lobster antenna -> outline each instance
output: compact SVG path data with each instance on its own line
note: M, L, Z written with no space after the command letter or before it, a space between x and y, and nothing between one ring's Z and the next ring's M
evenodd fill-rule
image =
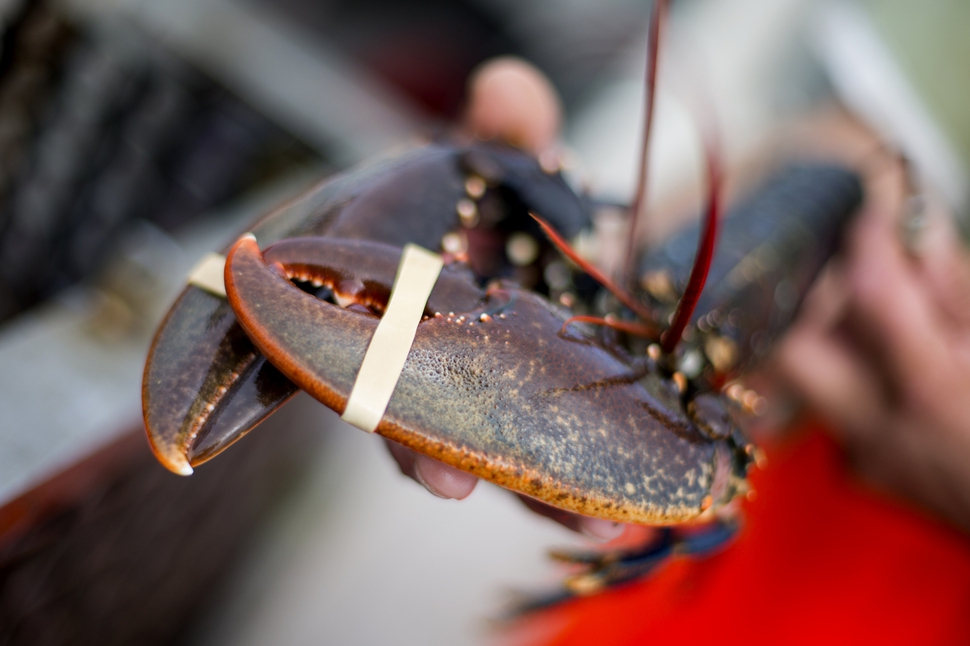
M653 326L615 319L610 314L603 318L583 315L571 317L565 321L561 329L561 333L565 333L568 326L573 323L584 323L604 326L636 336L653 340L657 339L657 329Z
M699 239L697 252L684 293L678 303L671 327L662 335L661 344L663 352L669 354L674 351L693 313L706 282L714 252L721 206L720 195L722 181L719 149L716 143L717 138L711 129L705 137L704 148L708 179L708 208L704 229Z
M629 282L634 275L635 245L637 227L640 213L646 203L646 192L649 167L649 144L651 137L655 99L656 80L659 54L659 44L661 27L666 14L668 0L654 0L649 29L649 40L646 67L645 94L645 112L643 136L641 141L640 162L637 186L630 214L627 246L623 268L624 282Z
M537 222L545 234L558 250L565 255L585 272L609 291L624 305L638 315L641 319L648 321L652 319L652 312L648 309L627 291L618 286L590 262L583 258L544 220L533 212L529 215Z

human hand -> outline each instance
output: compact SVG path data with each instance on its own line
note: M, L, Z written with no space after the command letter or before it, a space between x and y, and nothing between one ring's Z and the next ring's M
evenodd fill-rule
M903 199L898 176L870 186L867 208L849 232L842 268L831 273L805 303L801 317L779 348L779 367L808 403L830 423L861 476L944 516L965 530L970 530L970 260L950 220L940 208L929 208L915 255L904 249L896 221Z
M479 139L499 139L523 149L539 157L555 147L561 121L561 109L558 96L549 81L536 68L518 59L505 57L486 62L472 74L469 81L468 104L464 127L468 134ZM478 481L477 477L387 440L388 448L403 473L421 484L437 497L460 500L470 495ZM614 522L581 516L560 510L520 494L521 499L530 509L567 527L598 539L611 539L622 533L624 526Z

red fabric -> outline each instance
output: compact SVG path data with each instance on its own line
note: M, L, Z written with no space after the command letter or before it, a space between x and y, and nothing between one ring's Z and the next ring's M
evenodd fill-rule
M751 475L757 497L746 504L745 527L735 542L722 553L702 560L674 559L645 581L601 595L569 603L542 618L550 626L563 626L548 646L607 644L842 644L970 644L970 539L942 523L859 484L844 468L837 445L817 429L769 453L768 467Z

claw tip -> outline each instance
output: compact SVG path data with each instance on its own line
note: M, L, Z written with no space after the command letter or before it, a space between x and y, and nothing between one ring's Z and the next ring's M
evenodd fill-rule
M178 475L187 476L192 475L194 471L185 454L181 453L178 449L167 446L159 446L156 442L157 436L153 434L151 427L146 425L149 448L161 464L170 471Z
M175 455L167 454L163 454L155 449L150 439L150 445L156 457L168 470L178 475L185 476L193 475L194 470L186 457L180 454Z

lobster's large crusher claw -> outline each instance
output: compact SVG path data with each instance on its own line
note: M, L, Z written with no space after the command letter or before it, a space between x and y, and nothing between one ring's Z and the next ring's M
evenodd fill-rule
M457 263L445 266L431 294L403 369L377 433L492 482L567 510L618 521L655 524L676 523L692 518L728 496L729 483L738 470L737 449L728 438L713 439L696 428L649 359L635 361L592 340L575 330L561 331L568 314L550 305L546 299L511 285L478 286L468 269ZM378 243L320 238L289 239L270 247L262 255L253 237L243 237L228 253L226 269L226 293L241 325L260 351L289 379L335 411L342 413L391 288L402 250ZM291 278L322 286L327 299L312 295L292 284Z
M575 195L558 174L548 174L531 157L507 147L480 144L469 147L434 145L374 161L333 177L260 219L250 227L264 245L293 236L322 235L339 238L370 239L396 245L414 243L437 251L448 233L463 229L457 205L475 204L475 200L491 204L503 218L493 224L507 235L530 223L528 209L555 215L557 227L567 236L574 236L589 223L586 203ZM184 474L226 449L297 392L297 387L261 356L238 324L227 301L190 284L182 293L159 327L146 361L143 384L144 419L151 445L160 462L174 472Z

